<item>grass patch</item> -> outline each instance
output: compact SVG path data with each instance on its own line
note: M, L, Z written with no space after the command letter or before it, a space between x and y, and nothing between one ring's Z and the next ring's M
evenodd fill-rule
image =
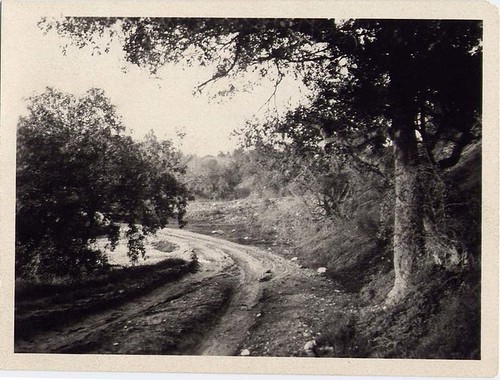
M367 308L361 313L357 324L360 337L367 344L365 351L370 353L370 357L381 358L457 359L480 359L480 295L479 276L468 273L452 273L434 268L429 268L421 274L421 280L410 293L403 302L389 309L381 308Z

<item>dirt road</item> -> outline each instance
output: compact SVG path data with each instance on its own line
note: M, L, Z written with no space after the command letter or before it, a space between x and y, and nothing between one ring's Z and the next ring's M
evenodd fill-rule
M270 252L183 230L165 229L158 233L158 240L166 240L180 246L176 252L168 253L150 252L157 260L161 255L172 256L197 254L200 265L198 272L190 274L175 282L162 285L146 295L126 302L120 306L97 312L79 320L16 342L16 352L104 353L221 355L238 355L243 349L252 355L290 356L298 354L305 341L315 334L314 329L327 305L332 305L331 284L311 270L302 269L296 264Z

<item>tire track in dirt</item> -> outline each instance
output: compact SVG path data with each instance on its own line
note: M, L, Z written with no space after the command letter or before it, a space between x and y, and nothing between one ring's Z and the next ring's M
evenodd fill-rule
M197 273L190 274L173 283L165 284L145 295L127 302L115 308L100 311L84 317L76 322L43 332L27 339L16 341L16 352L102 353L135 353L211 355L234 355L244 340L262 306L260 302L264 291L268 284L282 281L293 272L298 272L297 266L280 257L268 252L216 238L178 229L165 229L158 232L157 240L165 239L179 246L179 252L164 253L165 257L188 256L195 251L201 267ZM190 331L186 324L178 323L172 319L182 320L185 315L203 325L202 331ZM205 314L212 319L202 322L196 313ZM207 313L210 307L219 309L215 316ZM229 301L221 299L229 294ZM156 259L160 254L156 251Z
M226 312L221 317L218 323L205 337L202 343L190 353L197 355L235 355L240 344L245 340L247 333L253 324L262 307L261 300L268 282L282 282L292 274L299 274L297 267L286 260L269 252L219 239L182 230L168 230L169 240L178 243L189 243L196 252L204 252L213 251L222 252L231 258L241 270L238 278L238 282Z

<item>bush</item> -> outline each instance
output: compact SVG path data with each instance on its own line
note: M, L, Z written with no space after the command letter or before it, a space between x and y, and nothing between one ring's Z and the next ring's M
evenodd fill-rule
M478 279L471 276L460 276L453 279L446 286L445 290L439 295L436 305L436 312L429 317L427 334L420 339L411 356L419 358L423 357L457 359L480 359L480 287Z

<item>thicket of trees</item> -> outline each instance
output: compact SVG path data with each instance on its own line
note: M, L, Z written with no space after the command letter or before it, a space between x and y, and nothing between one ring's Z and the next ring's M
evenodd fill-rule
M199 200L229 200L243 198L250 196L259 197L270 197L290 194L287 188L286 176L283 172L284 156L272 146L269 150L239 148L230 153L220 153L216 156L207 156L199 157L195 155L184 156L184 161L187 166L185 180L192 196Z
M186 182L192 195L198 199L233 199L242 196L238 192L236 188L242 181L242 174L238 162L228 155L219 154L217 157L210 156L200 157L194 155L190 155L185 158L187 167L186 174Z
M275 77L277 87L285 75L297 75L312 91L309 106L290 111L284 120L276 120L265 125L260 130L264 138L282 135L295 146L298 157L307 157L321 141L330 154L341 158L346 157L380 173L389 148L392 168L390 183L394 193L393 255L395 277L394 286L387 299L388 303L398 303L416 283L418 273L426 263L426 205L429 201L423 192L422 168L428 166L439 172L457 163L464 149L481 137L481 50L482 22L461 20L375 20L281 19L117 18L67 18L41 23L45 29L53 28L78 46L92 45L96 49L100 42L96 36L108 37L102 47L106 51L110 40L120 32L126 59L155 73L166 62L181 62L193 65L217 64L213 76L199 86L199 90L221 78L236 78L246 72L253 71L264 77Z
M186 189L179 176L184 172L179 153L169 141L159 141L152 132L140 143L124 133L125 128L113 105L102 90L92 88L79 98L48 87L45 92L29 98L28 115L19 120L17 135L16 270L19 276L39 278L55 276L77 276L105 268L108 260L93 244L99 236L106 236L112 246L116 246L120 232L120 224L125 224L130 260L137 261L144 253L144 236L166 225L170 217L177 217L182 224L186 203Z

